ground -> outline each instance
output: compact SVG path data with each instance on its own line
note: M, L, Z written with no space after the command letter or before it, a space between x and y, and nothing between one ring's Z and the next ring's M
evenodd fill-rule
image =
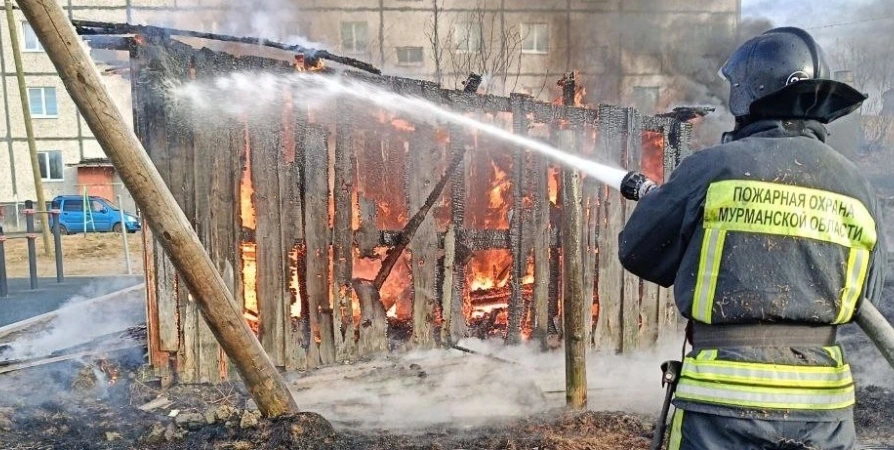
M84 234L62 236L64 272L67 276L119 275L127 274L122 235L117 233L90 233ZM8 277L25 277L29 276L27 241L14 234L4 245L6 256ZM55 277L55 260L52 241L49 255L45 253L42 240L39 236L36 241L38 277ZM136 274L141 274L143 270L143 253L142 232L127 235L132 271Z
M572 412L562 409L561 352L527 358L523 350L501 352L501 359L441 352L410 356L396 356L289 375L286 380L305 414L276 421L264 420L239 383L162 387L159 380L147 371L139 327L126 336L104 341L104 351L75 359L4 373L4 361L13 350L3 344L28 342L32 348L62 340L69 346L104 335L142 314L142 294L136 291L85 313L82 308L73 308L74 317L61 310L59 322L78 325L69 336L34 330L35 338L21 335L0 337L0 448L14 450L49 449L218 449L222 450L285 449L508 450L649 449L661 393L655 369L665 355L639 355L637 359L604 356L589 358L590 412ZM856 327L851 326L841 334L860 386L855 417L862 442L878 449L894 447L894 378L891 370ZM120 235L65 236L67 274L118 275L125 273ZM27 276L27 261L22 240L7 243L10 274ZM135 271L142 271L139 235L129 235ZM52 258L40 260L41 276L53 276ZM885 303L881 311L894 318L894 305ZM118 278L123 287L135 281ZM477 349L487 354L487 345ZM133 339L137 345L123 345Z

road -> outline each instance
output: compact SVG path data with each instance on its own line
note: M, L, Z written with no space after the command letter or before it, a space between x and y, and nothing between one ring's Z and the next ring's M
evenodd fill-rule
M130 287L143 282L143 276L107 276L103 277L67 277L63 283L57 283L55 278L42 278L38 280L38 289L31 291L28 278L15 278L9 279L9 298L0 298L0 327L55 310L71 300L92 298Z

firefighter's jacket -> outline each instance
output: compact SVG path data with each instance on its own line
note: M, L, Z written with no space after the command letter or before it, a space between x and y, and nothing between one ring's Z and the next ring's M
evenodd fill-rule
M637 276L668 288L673 284L676 305L686 319L708 325L772 323L837 325L851 322L864 297L877 304L884 280L886 254L874 192L855 165L824 143L826 132L821 123L809 121L758 121L739 130L728 143L697 152L683 160L666 183L640 200L619 238L619 257L624 267ZM756 417L798 420L840 420L852 412L855 384L839 346L792 347L780 342L778 347L724 347L694 350L686 356L674 403L681 409L737 417Z

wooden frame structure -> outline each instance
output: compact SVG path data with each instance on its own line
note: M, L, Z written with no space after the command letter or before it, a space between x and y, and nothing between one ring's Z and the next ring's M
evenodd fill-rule
M594 302L582 311L589 335L584 338L590 346L624 353L655 344L662 333L676 332L677 323L671 293L625 272L617 261L617 236L633 206L591 178L583 178L581 203L564 205L560 194L551 202L549 183L552 163L539 154L490 142L453 124L440 127L403 118L413 129L396 129L392 121L368 121L368 114L346 100L312 110L296 106L287 92L279 105L261 107L242 118L199 115L167 93L170 82L210 79L236 71L249 70L288 75L297 69L287 61L198 49L165 36L143 36L130 42L134 114L136 132L239 302L246 302L245 242L254 244L257 334L274 364L288 370L314 368L393 348L384 305L357 303L354 262L359 257L393 245L400 239L400 230L379 228L376 213L382 199L372 198L385 187L403 187L405 219L419 209L453 157L465 159L451 179L448 198L423 223L410 244L412 347L425 348L451 344L467 335L466 265L474 251L505 248L512 256L505 341L518 344L526 335L545 344L549 336L560 334L561 247L559 214L563 208L582 207L583 290ZM668 175L688 152L689 125L672 119L644 116L630 108L602 105L595 109L539 102L518 94L505 98L443 89L425 81L348 72L351 76L395 92L419 96L454 110L506 124L516 134L536 136L564 149L578 149L583 156L621 162L628 170L641 170L645 151L662 160L655 177ZM228 375L225 358L160 246L145 238L150 352L154 367L173 371L181 382L217 382ZM505 230L468 226L470 174L482 145L490 145L510 158L511 201ZM250 167L254 223L246 226L243 177ZM522 283L532 265L533 284Z

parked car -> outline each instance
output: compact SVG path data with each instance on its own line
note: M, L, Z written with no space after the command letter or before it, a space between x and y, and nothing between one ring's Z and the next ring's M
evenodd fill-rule
M105 198L92 196L86 198L80 195L65 195L54 198L52 202L57 205L60 210L60 234L84 232L121 232L122 228L121 216L119 207ZM141 229L141 223L136 215L125 212L123 225L129 233L135 233Z

